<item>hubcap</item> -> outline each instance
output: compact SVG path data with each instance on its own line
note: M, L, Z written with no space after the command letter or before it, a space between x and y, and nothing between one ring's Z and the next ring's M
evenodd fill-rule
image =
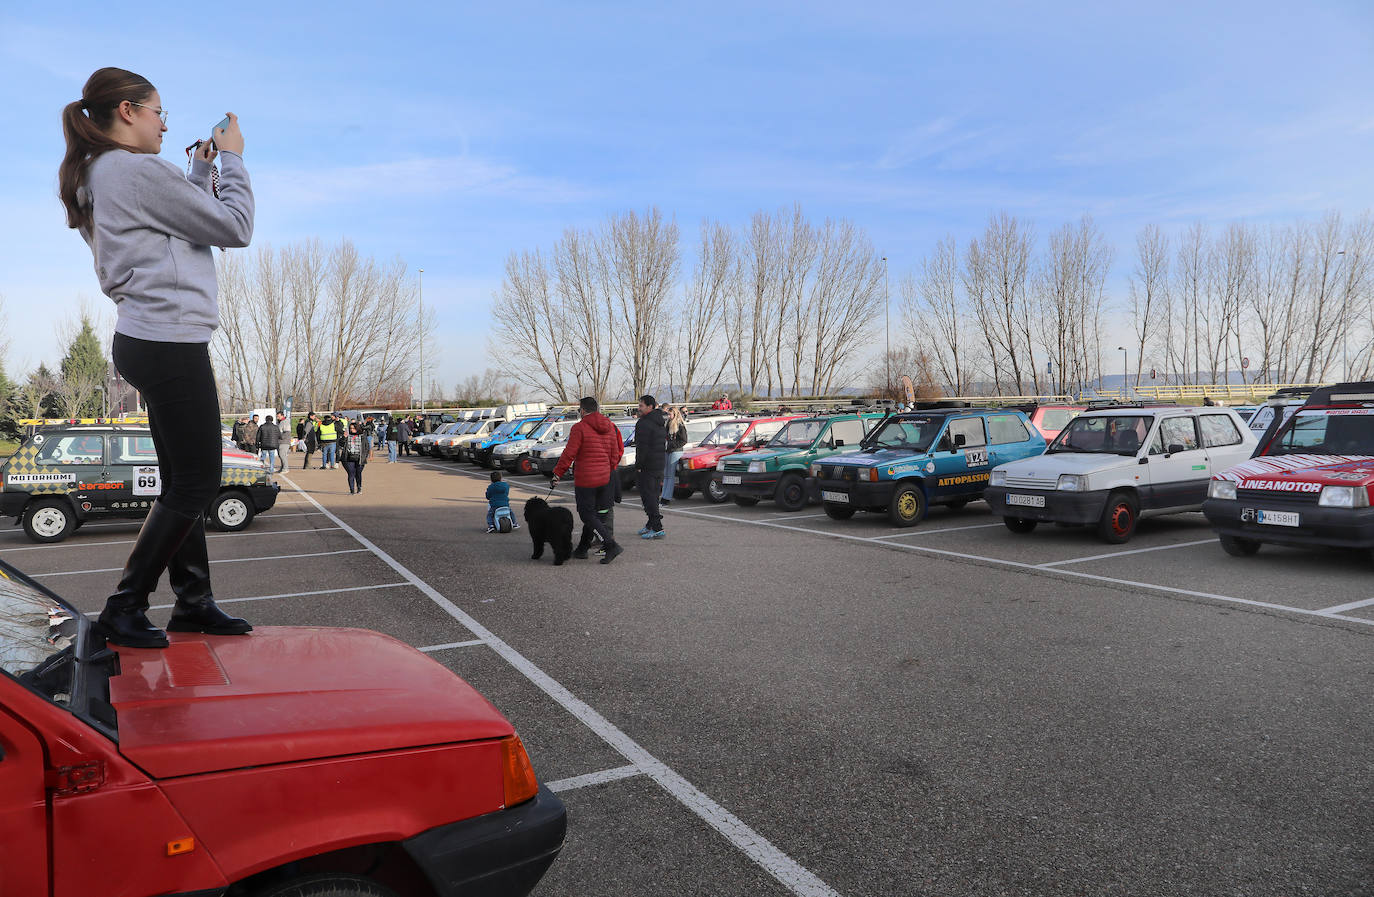
M66 526L66 516L56 508L49 507L38 510L32 517L32 525L35 532L46 537L51 537L60 534Z
M247 509L245 503L240 499L229 499L221 503L217 516L221 524L227 527L232 527L240 524L247 518Z
M725 494L723 486L717 485L713 480L707 485L713 498L724 498Z
M1131 516L1130 509L1124 505L1119 505L1114 509L1112 523L1114 531L1119 535L1124 535L1129 531L1131 520Z
M905 493L900 498L898 502L898 510L902 517L912 517L916 514L917 503L915 495L911 493Z

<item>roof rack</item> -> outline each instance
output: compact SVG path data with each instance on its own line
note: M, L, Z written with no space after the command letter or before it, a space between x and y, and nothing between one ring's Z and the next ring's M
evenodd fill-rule
M1304 404L1316 406L1340 404L1374 403L1374 381L1352 381L1313 389Z

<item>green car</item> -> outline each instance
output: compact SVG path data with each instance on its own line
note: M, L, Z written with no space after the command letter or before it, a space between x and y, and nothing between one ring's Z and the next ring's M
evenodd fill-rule
M725 456L718 463L711 479L740 506L752 506L764 499L772 499L781 510L794 511L804 508L809 500L806 479L811 463L836 452L857 447L865 435L883 419L883 414L855 414L851 413L801 418L791 421L760 451Z

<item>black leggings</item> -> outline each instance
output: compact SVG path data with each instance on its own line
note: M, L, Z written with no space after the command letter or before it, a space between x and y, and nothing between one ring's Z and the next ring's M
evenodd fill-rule
M222 462L222 432L217 391L207 343L183 343L147 341L116 333L112 349L113 361L121 376L140 391L147 410L151 433L161 470L162 491L158 500L169 509L188 516L204 514L219 490Z

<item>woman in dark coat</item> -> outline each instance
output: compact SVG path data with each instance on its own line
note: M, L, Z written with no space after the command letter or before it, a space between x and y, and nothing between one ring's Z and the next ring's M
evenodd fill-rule
M298 436L303 442L305 455L302 469L309 469L311 454L319 450L318 431L318 422L312 410L298 427Z
M346 433L340 440L342 463L347 475L350 494L362 493L363 470L370 456L371 446L371 439L360 427L357 420L350 420Z

